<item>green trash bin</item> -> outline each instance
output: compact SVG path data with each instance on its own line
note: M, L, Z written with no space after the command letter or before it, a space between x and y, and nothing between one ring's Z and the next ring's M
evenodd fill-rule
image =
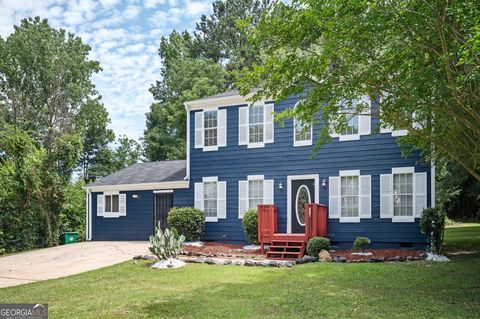
M67 244L76 243L78 239L78 232L63 232L60 238L62 244Z

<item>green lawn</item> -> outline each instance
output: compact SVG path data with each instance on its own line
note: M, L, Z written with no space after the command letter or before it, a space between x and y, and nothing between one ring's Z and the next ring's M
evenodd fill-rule
M148 268L146 261L136 264L130 262L66 278L8 288L0 289L0 302L45 302L49 303L50 318L169 318L173 317L188 318L273 318L348 318L479 318L480 311L480 223L448 228L446 232L447 245L450 252L464 252L452 256L453 261L448 263L429 263L425 262L364 264L318 263L298 265L291 269L254 268L233 266L188 265L184 268L173 270L156 270Z

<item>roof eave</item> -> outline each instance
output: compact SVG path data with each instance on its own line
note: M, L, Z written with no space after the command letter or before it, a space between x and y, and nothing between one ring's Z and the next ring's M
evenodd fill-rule
M203 109L209 107L224 107L236 105L246 104L250 103L249 99L251 99L255 93L250 93L245 96L238 94L230 96L223 97L219 97L203 99L188 101L184 103L186 110L194 110ZM262 97L259 101L266 101L267 99Z
M172 181L149 183L123 184L115 185L88 185L84 187L84 189L93 192L100 192L112 190L121 191L130 191L151 190L155 190L178 189L182 189L189 188L189 180L180 180L178 181Z

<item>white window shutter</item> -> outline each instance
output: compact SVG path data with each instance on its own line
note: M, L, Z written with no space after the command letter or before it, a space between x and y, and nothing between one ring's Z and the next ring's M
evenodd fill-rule
M195 208L196 208L203 211L204 209L204 193L203 184L202 182L198 182L194 184L194 196Z
M264 180L263 183L263 204L273 204L274 202L274 180L272 179L268 179L270 180Z
M204 142L204 119L203 112L198 112L196 113L195 114L195 148L203 148Z
M328 209L329 213L329 218L340 218L341 204L340 181L340 177L336 176L334 177L329 177L329 205Z
M360 197L359 196L360 204L359 202L360 213L359 211L360 218L371 218L371 176L369 175L361 175L359 178L359 184L360 188L359 191Z
M414 173L414 187L415 191L414 208L414 214L415 218L420 218L422 214L423 209L427 207L427 173L423 172L424 173Z
M217 139L217 143L218 147L225 147L227 144L227 110L223 109L218 111L218 118Z
M240 107L239 110L239 145L247 145L248 143L248 114L248 107Z
M380 218L393 218L393 175L389 174L381 174L380 177Z
M248 181L239 181L239 188L238 201L239 199L238 208L238 215L241 220L249 206L248 201Z
M274 141L274 114L273 116L274 108L274 104L269 103L271 104L265 104L264 109L264 143L273 143Z
M126 205L126 194L119 194L119 216L126 216L127 212Z
M370 135L371 133L371 122L370 109L364 109L361 113L366 115L359 115L358 119L359 121L359 134L362 135Z
M104 196L102 193L101 195L97 195L97 216L104 216L104 208L105 210L104 201Z
M226 211L227 213L226 204L226 181L220 181L222 182L217 182L217 218L226 218Z

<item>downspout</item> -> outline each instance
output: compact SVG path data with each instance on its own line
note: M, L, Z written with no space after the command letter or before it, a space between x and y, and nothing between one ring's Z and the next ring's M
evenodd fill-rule
M90 237L89 226L90 225L89 218L89 190L87 189L85 189L86 193L86 225L85 232L86 230L85 240L88 241Z
M185 103L185 109L187 113L187 120L186 133L187 137L186 150L186 175L184 178L184 180L189 180L190 178L190 134L191 136L190 129L190 112L189 107L187 103Z

